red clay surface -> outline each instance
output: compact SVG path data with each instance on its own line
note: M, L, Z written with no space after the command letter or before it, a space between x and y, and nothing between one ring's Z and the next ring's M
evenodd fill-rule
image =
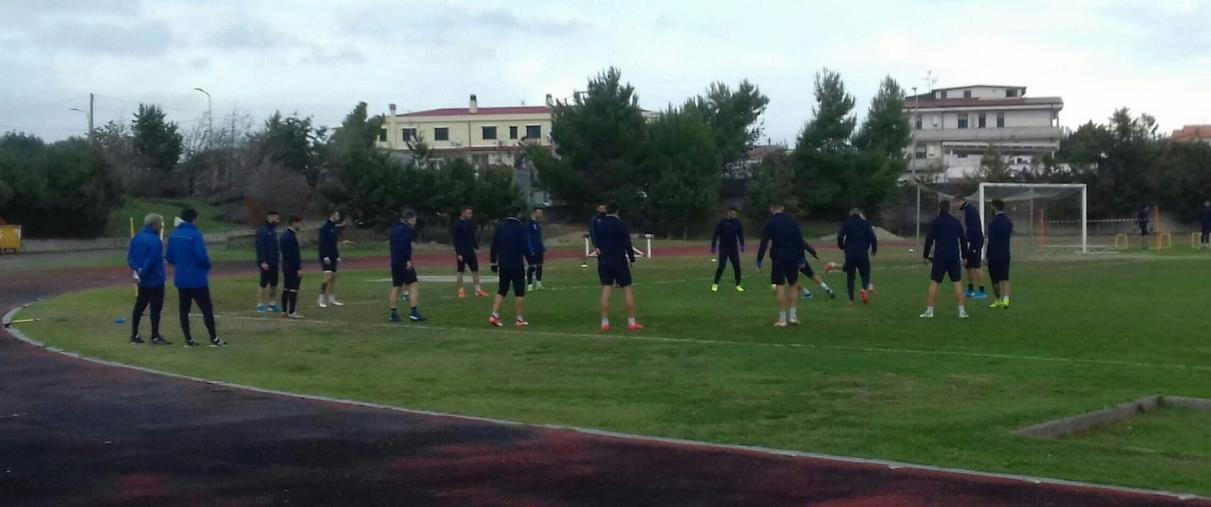
M706 448L416 414L238 390L81 361L33 347L3 334L0 338L0 504L7 505L486 505L661 505L678 504L883 506L888 505L1211 505L1205 501L1090 487L1030 483L1016 480L775 455L739 450ZM124 269L89 269L0 274L0 310L57 292L126 281ZM382 266L382 259L347 261L347 267ZM447 264L447 255L425 256L422 266ZM216 270L227 273L246 271L245 265L228 265ZM657 251L657 255L706 252L690 248L682 252Z

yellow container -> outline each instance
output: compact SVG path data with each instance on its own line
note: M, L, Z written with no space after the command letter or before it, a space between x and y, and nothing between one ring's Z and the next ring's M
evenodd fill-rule
M20 251L21 244L21 234L22 230L20 225L0 225L0 254L14 254Z

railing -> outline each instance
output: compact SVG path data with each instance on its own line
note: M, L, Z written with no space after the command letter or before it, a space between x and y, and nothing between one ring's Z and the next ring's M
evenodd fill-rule
M918 142L927 141L960 141L1009 142L1023 140L1037 140L1042 139L1058 141L1062 136L1062 128L1049 126L1039 126L1037 127L975 128L973 127L964 129L956 128L929 129L913 130L913 140Z

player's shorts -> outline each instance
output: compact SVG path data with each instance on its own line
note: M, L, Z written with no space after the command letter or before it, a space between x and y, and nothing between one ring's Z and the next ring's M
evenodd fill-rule
M331 258L329 262L325 263L322 258L320 261L322 272L332 272L334 273L338 271L338 266L339 262L336 258Z
M301 276L299 275L297 269L293 272L285 271L282 273L283 277L283 291L298 291L301 285Z
M797 283L800 267L798 258L788 261L773 260L771 271L771 283L775 285L792 285Z
M268 269L260 271L260 278L259 285L261 288L270 287L277 287L279 282L279 265L270 264Z
M983 242L982 240L969 243L969 247L965 254L965 266L969 269L981 269L982 258Z
M526 277L524 268L510 269L501 268L498 273L499 277L498 294L503 297L507 295L511 286L515 296L520 298L525 296L525 288Z
M931 278L935 283L942 283L945 276L949 275L950 280L957 283L962 281L962 267L960 261L956 260L945 261L935 260L932 265Z
M598 272L600 280L602 286L616 286L623 288L630 286L632 282L630 267L627 257L599 257L598 262Z
M406 264L402 265L391 264L392 286L395 287L400 287L413 284L417 282L417 275L415 269L407 269Z
M1000 260L990 260L988 262L988 267L990 278L992 283L995 284L1005 281L1009 281L1010 263L1010 259Z
M462 257L462 261L456 261L457 272L463 273L468 269L473 273L479 273L479 267L477 257L475 253L468 254L456 254Z
M798 271L803 274L806 278L811 279L815 277L815 273L809 262L805 260L800 264Z

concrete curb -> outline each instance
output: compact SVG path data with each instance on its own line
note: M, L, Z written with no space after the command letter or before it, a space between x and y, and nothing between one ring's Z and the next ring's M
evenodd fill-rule
M1096 427L1128 419L1140 414L1153 411L1166 406L1202 411L1211 411L1211 399L1206 399L1158 395L1153 395L1104 409L1037 424L1013 432L1019 435L1040 438L1057 438L1073 433L1089 430Z

